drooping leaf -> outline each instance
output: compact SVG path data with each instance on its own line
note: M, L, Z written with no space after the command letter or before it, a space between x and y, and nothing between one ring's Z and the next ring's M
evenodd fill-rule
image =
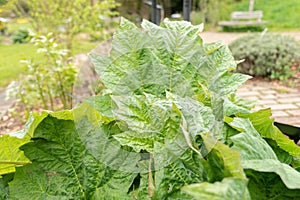
M235 93L238 88L239 87L251 77L246 75L234 73L225 72L227 73L221 73L213 77L212 78L211 83L209 86L209 90L222 96L229 94Z
M296 200L300 198L300 190L298 189L290 189L286 187L286 186L281 180L280 176L274 173L268 173L255 171L250 169L246 169L245 171L249 179L248 188L250 193L251 199L268 200L272 199L277 200L289 200L291 199Z
M277 159L276 155L272 149L264 139L260 137L260 135L252 125L250 121L248 119L234 118L234 119L230 124L230 125L239 129L243 131L242 132L238 134L231 137L231 139L234 143L233 148L240 151L242 156L242 160L262 159L272 159L277 160Z
M28 142L29 140L28 138L24 139L20 139L15 137L7 136L9 135L5 135L0 138L0 176L4 174L15 172L15 167L25 165L30 163L30 160L27 159L23 152L19 150L19 147Z
M292 163L293 168L300 172L300 157L293 157L292 161L291 165Z
M212 168L212 173L213 177L211 181L221 181L223 178L228 177L236 177L242 179L246 179L240 158L241 156L239 152L235 150L231 149L226 145L216 140L215 138L208 134L204 134L202 135L204 146L205 144L207 157L208 162Z
M187 193L191 195L194 199L200 200L204 199L217 200L249 200L251 199L247 188L247 180L233 177L230 178L226 178L221 181L222 182L209 183L207 182L189 185L183 187L182 190Z
M284 163L279 162L278 160L270 159L266 159L262 160L248 160L242 161L243 165L245 169L252 169L259 172L273 172L279 175L282 181L283 181L287 188L292 189L300 189L300 173L288 165Z
M242 162L243 168L255 170L261 172L265 172L270 174L275 173L279 175L282 181L286 186L287 188L294 189L300 189L300 173L298 172L290 166L284 163L281 163L272 149L269 145L260 135L252 125L249 119L236 118L229 124L232 126L244 131L240 133L231 137L231 139L233 142L233 148L240 151L242 155Z
M282 133L278 128L274 126L274 119L271 118L271 112L272 111L270 109L262 110L252 113L248 114L242 114L238 116L245 118L249 118L251 121L256 130L260 133L263 138L274 140L281 149L289 153L290 155L295 156L300 156L300 148L291 140L290 140L282 134Z

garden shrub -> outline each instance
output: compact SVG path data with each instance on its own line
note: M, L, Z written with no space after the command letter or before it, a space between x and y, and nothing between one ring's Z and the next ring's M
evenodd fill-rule
M20 61L25 65L25 72L21 74L18 80L12 82L6 90L8 98L13 98L17 100L17 104L22 105L26 112L29 113L34 108L39 107L45 109L57 110L62 105L64 109L70 109L72 106L72 91L75 80L77 74L78 68L74 63L69 61L68 50L61 47L57 42L53 34L49 32L46 36L42 35L38 35L32 38L32 42L38 48L36 53L40 55L39 60L28 59Z
M114 34L110 56L92 55L92 60L105 86L105 96L91 96L82 104L71 110L55 112L46 111L39 115L34 112L23 131L0 137L0 198L29 200L34 199L132 200L134 199L165 200L179 199L183 200L200 199L240 200L261 199L287 200L300 198L300 173L294 169L299 167L300 150L295 143L287 138L273 125L270 110L263 110L252 113L246 103L234 98L237 88L251 77L235 72L236 63L227 46L217 43L204 45L199 35L202 26L194 26L184 21L164 21L160 27L145 20L141 25L141 30L132 23L122 18L120 29Z
M274 34L254 34L239 38L230 45L231 50L235 59L240 60L244 59L244 61L237 67L237 71L254 76L260 76L265 77L271 79L275 79L286 80L294 75L297 71L300 61L300 43L292 37Z
M13 43L26 43L30 41L31 37L29 29L25 28L21 28L19 29L15 32L14 32L12 36L11 35Z

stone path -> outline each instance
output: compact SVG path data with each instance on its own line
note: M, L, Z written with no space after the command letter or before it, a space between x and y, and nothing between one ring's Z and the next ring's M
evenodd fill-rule
M4 90L3 92L0 92L0 117L9 109L11 104L13 103L5 100L6 95Z
M261 83L257 81L253 82L249 81L238 89L238 95L247 100L252 100L256 101L256 105L254 111L267 108L271 108L272 115L276 122L292 125L300 127L300 91L293 89L281 86L272 85L265 83Z

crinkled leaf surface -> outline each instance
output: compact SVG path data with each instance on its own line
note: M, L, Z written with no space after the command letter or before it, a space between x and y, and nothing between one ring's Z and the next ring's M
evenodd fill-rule
M0 137L0 175L10 173L15 171L15 166L22 166L30 163L30 161L19 148L20 147L25 144L28 143L33 135L36 128L44 118L45 118L49 115L57 117L59 119L73 119L73 114L67 111L52 112L48 111L44 111L40 116L38 113L32 113L27 122L23 130Z
M14 178L14 174L12 173L13 174L9 174L3 175L0 179L0 200L7 200L9 195L9 187L8 183Z
M157 199L163 199L172 198L172 196L176 196L180 199L192 199L181 191L180 192L181 186L206 181L208 180L208 173L206 170L206 162L191 150L187 150L182 154L173 162L162 168L155 171L155 193L154 197Z
M198 33L202 30L201 26L193 26L189 23L185 22L178 22L164 21L161 26L157 26L145 20L142 22L142 27L145 31L133 28L130 22L123 20L120 28L113 38L113 48L109 57L103 57L91 55L97 71L102 78L104 85L114 94L140 94L144 91L158 96L163 95L167 90L181 96L192 95L203 91L198 82L206 82L213 91L220 94L231 93L235 91L239 85L246 81L249 77L244 75L227 73L236 68L236 64L228 48L221 45L204 47Z
M33 195L25 198L44 199L53 196L59 199L90 199L95 195L103 188L108 187L107 194L111 194L113 198L126 196L129 188L134 178L135 174L128 174L115 170L111 169L94 158L81 140L74 121L59 119L52 116L47 116L37 127L31 142L22 146L26 156L31 160L33 164L29 165L25 168L21 168L16 174L15 178L10 184L11 197L18 198L27 193ZM79 123L80 131L90 131L94 126L90 123L86 123L84 119ZM26 178L32 184L24 184ZM19 191L25 191L21 194ZM104 175L109 174L109 176ZM119 182L117 181L119 177Z
M114 118L114 113L113 113L116 108L116 106L115 104L109 95L105 95L103 96L95 96L85 99L85 102L87 102L90 104L100 112L102 116L105 116L110 118Z

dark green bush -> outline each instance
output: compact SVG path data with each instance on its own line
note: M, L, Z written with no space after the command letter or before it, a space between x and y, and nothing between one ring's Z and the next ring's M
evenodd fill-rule
M19 30L15 32L12 36L12 39L13 43L25 43L29 42L31 37L30 34L29 30L25 28L20 28Z
M245 60L238 66L237 71L254 76L259 76L266 77L270 79L275 79L286 80L294 75L297 71L300 61L300 43L292 37L273 34L255 34L243 37L242 37L233 42L230 46L230 48L236 60Z

